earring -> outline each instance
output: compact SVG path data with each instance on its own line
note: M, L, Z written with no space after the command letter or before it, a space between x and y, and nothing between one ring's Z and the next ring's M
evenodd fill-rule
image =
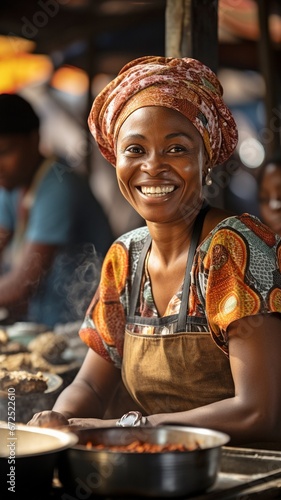
M205 177L205 183L207 186L211 186L213 181L212 182L211 172L211 168L208 168L208 171Z

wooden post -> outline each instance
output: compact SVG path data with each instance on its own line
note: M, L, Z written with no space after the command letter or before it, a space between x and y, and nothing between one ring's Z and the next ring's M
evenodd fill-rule
M258 14L260 33L260 38L258 44L259 48L260 68L265 84L265 95L264 99L266 118L266 127L262 133L262 138L266 152L268 156L272 155L275 151L280 150L280 146L281 114L278 108L278 100L276 84L277 77L275 73L272 47L269 28L269 18L271 1L258 0Z
M218 0L167 0L166 5L165 19L166 31L165 51L167 57L192 57L199 60L208 66L215 72L217 72L218 64Z
M178 58L183 57L181 46L182 45L183 31L184 2L184 0L166 0L165 21L165 53L166 57L173 57Z

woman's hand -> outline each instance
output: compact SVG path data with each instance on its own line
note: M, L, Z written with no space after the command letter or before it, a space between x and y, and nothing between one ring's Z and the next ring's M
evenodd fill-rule
M32 418L27 424L27 425L31 426L44 427L55 428L59 428L64 426L68 426L68 421L66 417L60 413L55 411L41 411L43 412L36 413Z
M65 416L58 412L54 411L43 411L35 414L32 418L26 425L32 426L50 428L59 428L67 426L71 430L77 430L85 428L94 428L98 427L102 428L107 427L116 427L116 419L105 420L94 418L70 418L68 421Z

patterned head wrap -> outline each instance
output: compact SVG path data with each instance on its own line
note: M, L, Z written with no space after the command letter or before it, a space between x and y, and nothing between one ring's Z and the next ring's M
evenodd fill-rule
M95 99L88 120L89 127L102 154L112 165L116 165L115 144L120 127L127 117L135 110L145 106L164 106L178 111L191 121L202 136L211 166L222 163L228 159L237 146L238 134L236 124L230 111L222 99L223 89L215 74L207 67L199 61L191 58L178 58L155 56L145 56L132 61L123 67L116 78L107 85Z

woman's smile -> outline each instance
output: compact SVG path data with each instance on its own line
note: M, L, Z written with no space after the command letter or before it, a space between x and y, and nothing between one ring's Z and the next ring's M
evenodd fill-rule
M167 194L172 192L175 190L175 186L173 185L168 186L164 185L160 186L142 186L139 188L142 193L143 194L147 196L157 197L161 197L166 195Z

